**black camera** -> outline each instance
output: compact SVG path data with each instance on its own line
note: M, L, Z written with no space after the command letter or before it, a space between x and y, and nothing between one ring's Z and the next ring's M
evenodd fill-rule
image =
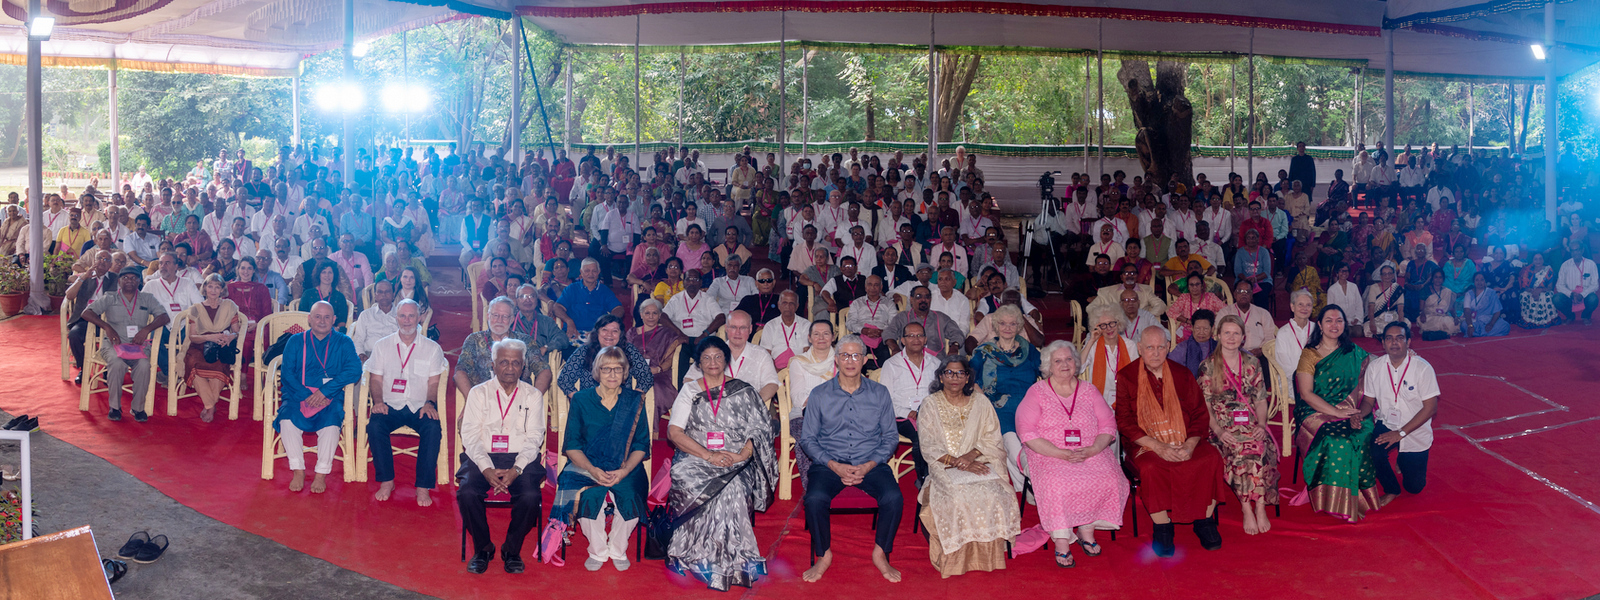
M1055 183L1053 175L1062 173L1060 171L1047 171L1041 177L1038 182L1042 199L1055 199L1053 192Z

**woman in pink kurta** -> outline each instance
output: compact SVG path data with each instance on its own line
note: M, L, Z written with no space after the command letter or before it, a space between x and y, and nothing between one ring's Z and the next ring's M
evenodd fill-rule
M1117 461L1114 443L1117 429L1114 414L1096 387L1078 380L1079 361L1075 349L1067 342L1057 340L1040 352L1047 378L1031 386L1018 408L1016 416L1017 434L1025 447L1025 453L1042 525L1054 539L1057 564L1072 567L1071 544L1077 542L1089 557L1099 556L1102 547L1094 541L1094 531L1120 529L1130 487Z

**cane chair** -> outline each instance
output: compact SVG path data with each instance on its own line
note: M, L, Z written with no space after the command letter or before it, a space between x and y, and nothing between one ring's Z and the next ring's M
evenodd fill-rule
M199 393L189 386L186 377L173 377L172 373L177 365L181 364L191 343L189 329L193 322L187 316L181 315L167 327L173 332L165 349L169 371L169 379L167 383L167 416L177 416L178 400L198 397ZM228 416L229 420L237 420L243 389L243 365L245 353L244 340L246 336L242 330L231 343L235 352L235 359L227 385L228 393L227 400L229 404ZM240 313L238 318L245 319L244 315Z
M1262 348L1262 361L1267 364L1270 380L1272 403L1267 421L1269 426L1275 425L1279 427L1281 432L1280 454L1284 457L1290 457L1295 426L1293 413L1294 397L1291 381L1274 359L1276 346L1276 339L1269 339L1264 342Z
M381 397L374 397L370 389L371 374L363 371L356 402L358 415L355 432L356 442L356 457L363 462L360 468L356 468L356 482L367 482L369 474L365 464L372 461L370 441L367 428L371 421L373 402L382 402ZM450 429L448 402L451 377L448 370L439 376L439 380L435 387L435 396L438 405L436 410L439 417L441 437L439 445L441 449L449 447ZM419 438L416 445L403 447L394 445L391 438L391 446L395 455L405 455L420 459L421 442L419 433L410 427L401 427L392 432L390 436L403 435ZM441 484L451 480L449 471L450 461L436 456L436 481Z
M479 278L486 270L489 262L481 260L468 265L466 272L467 279L466 286L471 297L472 306L471 321L471 328L473 332L484 330L484 302L481 295L479 285Z
M84 363L81 372L80 411L90 411L92 394L102 392L110 393L106 379L108 372L108 365L101 355L101 350L107 346L108 341L102 338L99 327L89 322L85 336ZM152 356L148 362L149 375L147 389L145 410L147 414L153 413L158 367L158 361ZM132 394L134 389L130 370L128 380L123 383L122 390ZM151 339L159 340L160 330L150 332Z
M281 438L275 427L274 419L281 402L281 378L282 356L277 356L267 365L264 379L265 393L259 394L260 404L266 415L263 419L263 439L261 477L269 481L274 478L276 460L288 457ZM344 415L339 443L336 448L334 460L340 462L343 472L343 480L347 483L356 481L356 469L349 464L356 443L354 432L356 396L358 392L356 383L345 386L342 400L344 404ZM315 445L306 448L315 453Z

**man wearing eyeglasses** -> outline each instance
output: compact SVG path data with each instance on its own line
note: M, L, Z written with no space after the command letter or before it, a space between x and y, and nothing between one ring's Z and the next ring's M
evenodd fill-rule
M924 352L927 338L924 328L919 323L909 323L902 335L905 349L883 361L880 381L888 390L894 402L897 429L899 434L912 441L912 453L917 476L917 485L919 490L927 476L928 467L920 449L919 437L914 423L922 400L928 395L929 386L935 379L941 360L930 352Z
M776 278L775 273L770 269L763 268L757 271L754 281L755 293L744 295L734 308L751 315L759 330L768 322L780 315L779 300L779 294L774 293Z
M1426 483L1428 457L1433 439L1431 421L1437 410L1440 393L1434 368L1429 362L1409 350L1411 330L1404 323L1396 321L1386 326L1380 339L1387 359L1372 360L1364 371L1365 403L1373 405L1376 427L1369 453L1377 473L1377 478L1384 491L1377 504L1381 508L1397 498L1402 489L1402 481L1397 478L1389 459L1391 451L1398 449L1397 465L1403 478L1403 491L1419 495Z
M515 290L513 299L518 309L512 322L511 329L513 333L528 338L534 356L543 357L553 350L565 352L570 346L570 342L557 321L539 311L540 296L536 286L532 284L524 284ZM547 385L541 386L536 381L534 385L542 390L547 389Z
M747 343L753 331L750 315L740 311L735 311L728 315L725 331L725 340L728 344L728 357L726 361L726 375L743 381L756 388L762 398L770 401L775 397L779 382L772 356L761 346ZM690 367L683 380L690 381L704 378L697 364Z
M960 346L965 337L957 323L944 313L930 310L932 298L932 291L926 285L919 285L910 292L910 309L897 313L883 332L891 354L900 352L902 345L901 339L908 324L915 323L921 324L929 335L928 340L934 344L930 347L937 355L956 354L960 353Z
M745 297L755 294L757 290L757 283L753 278L741 274L741 266L743 262L738 254L728 255L725 261L726 275L713 280L709 291L723 312L730 312L739 306Z
M813 461L807 475L806 493L803 500L811 536L811 551L816 563L801 576L807 582L818 582L831 565L833 557L830 546L830 509L833 499L847 486L855 486L875 499L878 509L872 561L886 580L899 583L902 574L887 561L901 520L904 500L893 474L886 464L899 444L899 430L896 424L894 400L885 386L861 376L868 350L857 336L845 336L838 344L835 356L836 376L814 388L808 399L798 445Z

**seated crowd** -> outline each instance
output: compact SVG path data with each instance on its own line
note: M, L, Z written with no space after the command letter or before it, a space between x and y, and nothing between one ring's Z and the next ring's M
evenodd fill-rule
M99 215L92 186L69 211L53 193L49 215L66 214L52 250L80 255L68 334L80 365L90 324L104 334L112 420L121 418L121 381L132 368L134 419L149 418L141 377L188 378L211 421L233 359L216 352L275 310L305 311L308 327L281 340L283 402L277 416L297 491L305 485L304 432L318 436L312 492L324 491L343 415L343 389L366 378L371 400L367 428L382 501L395 492L392 435L404 427L417 437L417 502L431 504L440 450L454 434L463 449L455 496L474 549L467 569L482 574L496 555L484 510L488 494L509 494L513 518L498 552L507 573L523 572L523 539L546 520L573 525L589 541L585 569L629 569L628 539L646 521L654 438L674 447L665 502L678 514L666 564L718 590L751 585L767 572L750 514L768 509L791 475L781 464L792 451L815 561L802 578L817 582L835 561L828 522L837 496L855 486L878 507L872 563L889 582L903 576L889 561L906 504L898 480L912 475L932 563L942 576L1003 568L1021 530L1017 493L1029 494L1059 566L1104 552L1096 533L1120 529L1132 494L1153 524L1155 555L1174 556L1176 523L1191 524L1202 549L1221 547L1217 505L1240 503L1247 535L1271 531L1267 507L1277 504L1283 423L1293 429L1311 507L1351 522L1424 485L1438 390L1431 365L1409 348L1412 337L1492 336L1591 316L1599 297L1582 215L1555 231L1526 209L1533 194L1519 161L1410 149L1397 186L1387 154L1358 153L1354 187L1339 172L1319 205L1303 172L1210 185L1078 175L1023 240L1007 240L975 156L960 149L937 170L925 159L837 153L784 165L742 151L720 185L690 149L667 148L639 171L612 150L546 161L541 150L517 165L478 144L463 154L391 149L362 157L350 192L331 158L289 148L266 170L224 157L181 181L148 182L112 195ZM452 374L433 322L427 257L452 244L484 324L465 338ZM1037 301L1053 277L1063 296L1084 304L1078 340L1049 340ZM189 323L181 365L123 351L171 337L169 323ZM561 467L544 461L547 428L560 434ZM1386 356L1370 356L1350 338L1378 337ZM549 478L558 491L546 515L538 490ZM1029 274L1012 257L1019 244L1032 244ZM1280 327L1271 316L1281 294L1291 319Z

